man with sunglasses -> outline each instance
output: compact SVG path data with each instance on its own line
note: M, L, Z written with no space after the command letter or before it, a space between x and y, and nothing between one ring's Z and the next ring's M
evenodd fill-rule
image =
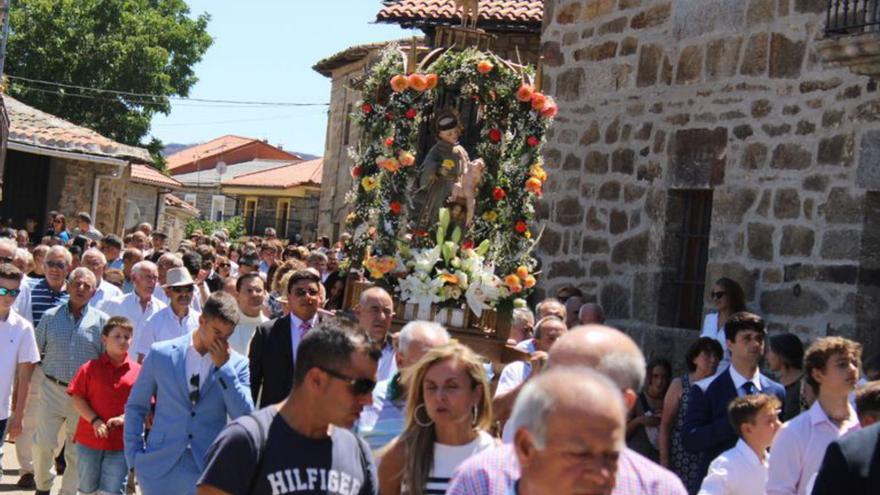
M305 336L298 347L296 357L297 364L292 388L283 401L236 420L226 427L208 451L205 469L199 481L197 494L202 495L246 494L253 495L272 495L282 493L324 493L364 495L374 495L379 492L374 461L366 443L349 430L363 408L371 402L379 353L370 340L361 332L350 332L331 322L326 322Z
M179 337L155 344L145 360L125 407L124 440L126 462L136 471L142 494L147 495L185 495L195 493L196 482L204 467L205 453L230 418L234 419L254 410L250 395L247 360L231 349L228 341L239 319L235 298L224 292L218 292L207 299L195 330ZM144 423L155 399L154 417L149 435L144 438Z
M165 287L170 295L168 306L160 310L153 315L144 323L142 331L135 335L136 340L135 347L139 363L143 362L145 357L149 354L151 346L155 343L173 339L190 333L198 327L200 313L192 309L191 305L195 290L194 282L186 269L181 267L167 270Z
M324 298L320 286L320 277L316 271L309 269L295 271L290 277L287 289L289 315L260 324L254 333L248 352L250 366L252 397L262 407L279 402L286 397L293 383L294 367L294 356L302 339L318 322L318 309L322 307Z

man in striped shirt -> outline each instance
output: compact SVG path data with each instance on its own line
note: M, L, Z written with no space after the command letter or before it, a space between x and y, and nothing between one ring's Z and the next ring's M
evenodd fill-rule
M43 315L47 310L67 302L68 295L65 289L65 280L71 268L72 257L69 251L63 246L53 246L46 255L44 263L45 277L26 287L22 287L22 291L17 299L15 308L18 313L32 322L35 328L39 323Z

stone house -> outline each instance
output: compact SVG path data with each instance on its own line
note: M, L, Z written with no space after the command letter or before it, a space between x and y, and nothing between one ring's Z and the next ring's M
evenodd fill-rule
M320 158L307 161L285 162L273 168L257 170L239 175L221 182L222 193L235 199L235 214L242 216L248 234L262 234L267 227L275 228L279 238L300 239L304 242L310 242L316 240L318 209L323 171L323 160Z
M176 246L184 236L186 223L191 219L199 216L199 211L191 205L173 196L172 192L182 189L183 185L174 179L163 174L153 167L139 164L132 164L130 181L128 191L124 228L126 232L133 231L141 222L147 222L153 225L156 230L164 232L168 237L171 246Z
M163 232L168 233L167 245L172 246L178 246L180 242L184 239L186 225L190 220L199 217L199 210L172 194L169 193L164 195L164 207L161 227Z
M398 43L402 50L408 50L412 39L353 46L318 62L312 69L331 79L331 96L324 157L324 174L318 224L319 235L336 239L341 232L348 212L345 197L351 186L350 170L354 164L348 152L349 147L358 143L360 137L357 127L348 119L361 97L358 87L365 77L366 70L380 52L390 43ZM492 38L489 47L496 53L511 60L520 60L524 63L535 63L538 56L543 5L541 0L482 0L478 26ZM424 32L424 38L417 38L420 55L437 46L449 46L450 26L457 26L461 23L452 0L387 0L375 18L377 22L399 24L405 28L415 28Z
M748 308L765 316L772 331L793 331L805 339L837 334L860 340L870 355L880 351L877 325L880 320L880 99L875 81L824 61L820 52L826 41L827 0L546 0L542 37L545 89L556 97L560 110L544 150L549 177L541 212L544 231L539 252L543 262L542 288L549 294L562 285L576 285L604 306L611 320L635 333L649 352L670 355L697 332L679 330L699 328L713 280L724 275L735 279L745 288ZM852 29L850 37L871 36L877 53L877 35Z
M2 95L9 119L9 133L3 175L2 201L0 201L0 217L11 220L14 227L23 228L27 218L37 220L37 231L46 231L47 211L58 210L71 220L80 211L90 212L96 228L105 233L122 233L125 220L126 200L130 175L130 164L148 164L152 161L148 152L144 149L117 143L97 133L26 105L7 95Z

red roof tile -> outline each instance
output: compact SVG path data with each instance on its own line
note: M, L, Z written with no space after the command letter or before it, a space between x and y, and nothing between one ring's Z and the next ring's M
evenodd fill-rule
M175 207L195 213L196 215L199 214L199 210L187 202L173 195L174 194L166 193L164 199L165 206L170 207Z
M165 175L154 167L140 164L132 164L131 169L131 178L132 182L161 187L178 189L184 186L178 181Z
M241 175L221 183L224 186L233 186L279 188L284 189L300 185L320 185L323 168L323 158L290 164L267 170L263 170Z
M377 15L377 22L385 22L417 25L422 24L447 24L460 22L460 16L453 0L387 0L384 6ZM479 23L510 25L530 25L541 24L543 17L543 0L480 0Z
M25 104L5 94L2 96L9 118L9 145L19 144L52 151L82 154L86 161L88 156L117 159L147 163L151 162L149 152L144 149L116 142L88 128L79 126Z
M166 158L166 164L169 170L171 170L182 165L190 163L202 158L215 155L241 146L255 141L257 139L231 135L226 135L204 143L184 149L167 157Z

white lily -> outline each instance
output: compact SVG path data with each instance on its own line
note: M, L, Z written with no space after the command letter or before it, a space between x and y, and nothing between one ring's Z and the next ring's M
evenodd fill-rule
M489 309L492 307L486 303L498 301L499 293L498 284L501 280L489 273L483 273L473 278L465 293L467 303L473 313L479 317L484 309Z
M441 255L441 246L435 246L434 248L422 250L414 253L413 259L414 261L414 270L415 270L424 274L430 274L439 260Z
M430 305L441 301L439 293L443 284L442 280L430 278L424 279L415 273L408 276L400 282L401 299L406 302L421 305Z

